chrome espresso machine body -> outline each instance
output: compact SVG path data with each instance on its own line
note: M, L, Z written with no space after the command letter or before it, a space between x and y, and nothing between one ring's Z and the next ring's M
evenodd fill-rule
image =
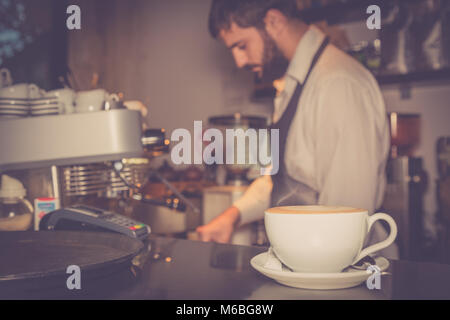
M139 112L125 109L41 117L0 120L0 174L8 174L22 181L27 190L27 198L31 200L42 198L56 198L62 208L75 204L89 204L125 214L117 204L133 195L132 188L141 186L148 178L150 158L165 148L167 142L164 138L164 131L160 129L149 130L143 133L141 129L141 117ZM108 208L113 202L114 208Z

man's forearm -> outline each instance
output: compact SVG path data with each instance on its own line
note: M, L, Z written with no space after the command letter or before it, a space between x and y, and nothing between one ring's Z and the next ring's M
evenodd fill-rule
M223 214L227 216L233 223L233 226L236 227L239 225L241 217L241 214L238 208L234 206L232 206L226 210Z
M239 225L243 225L264 218L264 212L270 205L270 198L272 187L272 181L270 176L262 176L254 181L249 187L242 197L237 200L232 206L236 207L239 213Z

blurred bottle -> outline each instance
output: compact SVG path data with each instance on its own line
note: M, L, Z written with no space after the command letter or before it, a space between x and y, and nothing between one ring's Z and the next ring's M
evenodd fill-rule
M2 175L0 191L0 231L21 231L30 229L32 224L33 208L30 202L26 198L25 200L26 191L22 183L18 180L6 175Z

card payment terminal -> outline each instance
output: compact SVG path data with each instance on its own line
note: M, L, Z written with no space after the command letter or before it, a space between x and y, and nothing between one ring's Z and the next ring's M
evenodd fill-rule
M151 230L149 226L119 214L101 209L83 205L77 205L53 211L45 215L41 220L39 230L78 230L93 231L116 232L124 234L128 236L142 240L146 238L150 234Z

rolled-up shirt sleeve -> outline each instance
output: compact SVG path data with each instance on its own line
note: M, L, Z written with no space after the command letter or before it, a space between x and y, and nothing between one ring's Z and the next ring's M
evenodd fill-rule
M351 78L335 76L323 83L322 94L318 94L314 123L314 134L311 138L314 142L314 155L316 166L315 183L319 191L318 203L325 205L338 205L364 208L373 213L379 192L378 184L380 172L384 167L380 165L380 157L385 157L385 135L378 125L383 125L383 119L379 119L377 124L377 111L371 98L364 87Z
M270 175L264 175L254 180L250 185L242 197L235 201L233 205L239 209L240 213L240 221L239 225L242 225L259 220L264 218L264 212L270 205L270 198L272 187L272 181Z

